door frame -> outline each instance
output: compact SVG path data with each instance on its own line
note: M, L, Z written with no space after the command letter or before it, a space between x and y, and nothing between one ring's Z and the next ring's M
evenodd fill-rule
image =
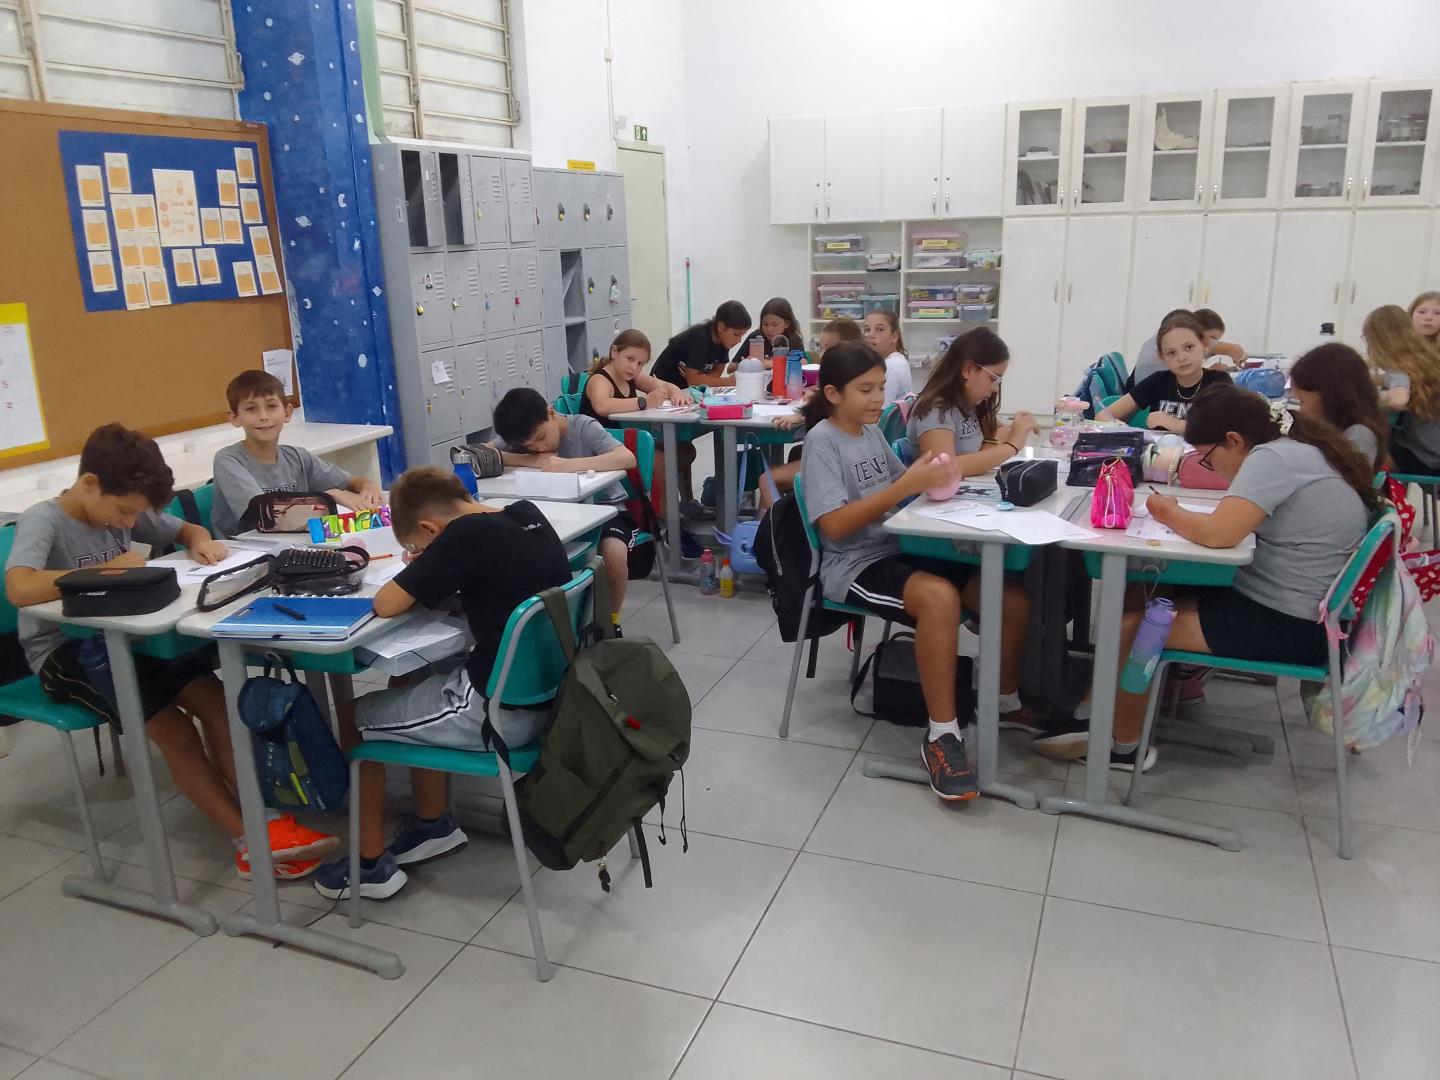
M669 229L668 176L665 147L660 144L617 139L615 143L617 152L616 169L623 176L624 171L620 166L619 152L626 151L654 154L661 158L662 168L662 183L665 194L665 215L664 244L665 284L664 307L667 314L667 325L672 331L674 326L671 280L671 258ZM627 258L630 245L628 234L626 238ZM632 291L634 276L632 271L629 275ZM633 291L632 293L631 321L633 326ZM627 214L627 225L631 217Z

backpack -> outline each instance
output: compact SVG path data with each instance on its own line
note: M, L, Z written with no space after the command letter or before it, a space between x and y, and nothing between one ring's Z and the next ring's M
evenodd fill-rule
M599 861L600 886L608 893L611 881L604 857L632 829L643 864L645 887L653 885L641 820L657 804L661 811L660 842L665 843L663 820L665 800L672 778L689 757L692 705L683 681L662 650L649 639L601 637L599 627L588 628L577 647L564 594L557 588L540 593L569 665L554 703L552 715L539 740L539 756L533 768L516 782L518 810L527 847L544 866L568 871L581 861ZM508 762L509 750L488 730L494 751ZM684 819L682 773L681 849L689 851Z
M343 807L349 785L349 768L328 723L308 688L298 681L292 662L267 652L263 675L247 678L238 695L240 719L252 733L257 774L266 805L274 809L336 812ZM288 671L289 681L272 675L272 669L281 676Z
M1105 398L1123 395L1128 372L1123 356L1118 352L1111 352L1104 355L1084 370L1078 387L1073 396L1086 404L1085 419L1093 419L1104 407L1103 402Z
M656 556L654 538L660 534L660 528L652 502L645 495L645 490L638 467L638 429L628 426L621 432L623 444L636 459L637 464L626 470L626 496L625 509L638 528L649 535L649 539L639 543L632 542L627 557L627 575L630 581L647 578L653 569Z
M810 572L812 554L794 493L786 493L766 511L754 538L755 559L766 576L766 587L778 618L782 641L790 643L797 641L802 610L807 589L818 581ZM824 637L848 623L850 617L823 609L817 589L807 628L807 639Z
M1345 744L1353 750L1370 749L1398 732L1416 732L1423 712L1422 691L1424 676L1434 660L1435 641L1429 630L1416 585L1399 558L1390 558L1375 580L1365 604L1347 630L1348 647L1341 661L1340 705ZM1311 707L1311 720L1319 730L1333 734L1335 720L1330 692L1320 694ZM1391 508L1380 519L1392 521L1394 531L1387 543L1396 543L1401 535L1399 517ZM1322 617L1330 600L1334 585L1321 602Z

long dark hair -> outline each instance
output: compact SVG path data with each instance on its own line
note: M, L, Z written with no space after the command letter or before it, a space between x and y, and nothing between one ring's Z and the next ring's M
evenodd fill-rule
M787 348L804 350L804 334L795 315L793 308L789 301L782 297L775 297L767 301L761 309L759 319L756 324L757 328L767 316L773 316L785 320L786 326L783 332L787 340Z
M801 413L807 431L831 415L833 408L825 394L825 387L833 386L842 391L851 382L877 367L884 368L884 360L865 343L846 341L837 344L826 350L821 360L816 390L802 408Z
M752 324L750 315L742 303L736 300L727 300L718 306L714 315L707 323L713 333L717 323L732 329L747 330Z
M1252 448L1283 437L1279 422L1271 413L1270 403L1258 394L1230 384L1216 384L1202 391L1191 405L1186 417L1186 441L1194 445L1212 445L1224 442L1227 432L1235 432ZM1295 414L1287 435L1292 440L1317 447L1330 466L1353 488L1367 509L1374 510L1379 506L1373 483L1373 468L1335 426Z
M1376 439L1377 457L1371 464L1377 467L1386 455L1388 428L1380 409L1379 399L1370 370L1359 353L1348 345L1331 343L1311 349L1294 363L1290 371L1292 385L1298 389L1318 393L1325 419L1342 432L1353 425L1361 425L1373 433Z
M983 326L973 329L957 337L945 352L915 403L911 414L922 418L935 409L944 410L958 409L969 413L973 407L965 399L965 363L987 368L1010 360L1008 347L995 331ZM979 422L984 438L992 440L998 427L995 395L991 395L974 408L974 415Z

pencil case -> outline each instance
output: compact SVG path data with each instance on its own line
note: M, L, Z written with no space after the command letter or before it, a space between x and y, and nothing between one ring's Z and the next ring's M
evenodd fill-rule
M1017 507L1031 507L1056 492L1058 484L1058 462L1053 459L1036 459L1028 461L1017 461L1005 463L997 470L996 479L1002 499Z
M1136 429L1114 432L1085 432L1078 436L1072 450L1066 486L1094 487L1105 463L1118 458L1125 462L1134 484L1138 485L1142 480L1145 435L1143 431Z
M156 566L81 569L65 574L55 581L60 593L63 615L73 617L98 617L148 614L164 608L181 595L178 579L173 568Z
M711 420L729 420L750 418L753 414L753 402L741 402L714 404L702 404L701 411L703 418Z

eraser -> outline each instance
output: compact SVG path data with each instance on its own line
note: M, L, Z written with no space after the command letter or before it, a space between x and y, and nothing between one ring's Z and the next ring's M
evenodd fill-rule
M1014 504L1008 501L1001 501L997 503L996 509L1002 511L1010 511L1016 508Z

